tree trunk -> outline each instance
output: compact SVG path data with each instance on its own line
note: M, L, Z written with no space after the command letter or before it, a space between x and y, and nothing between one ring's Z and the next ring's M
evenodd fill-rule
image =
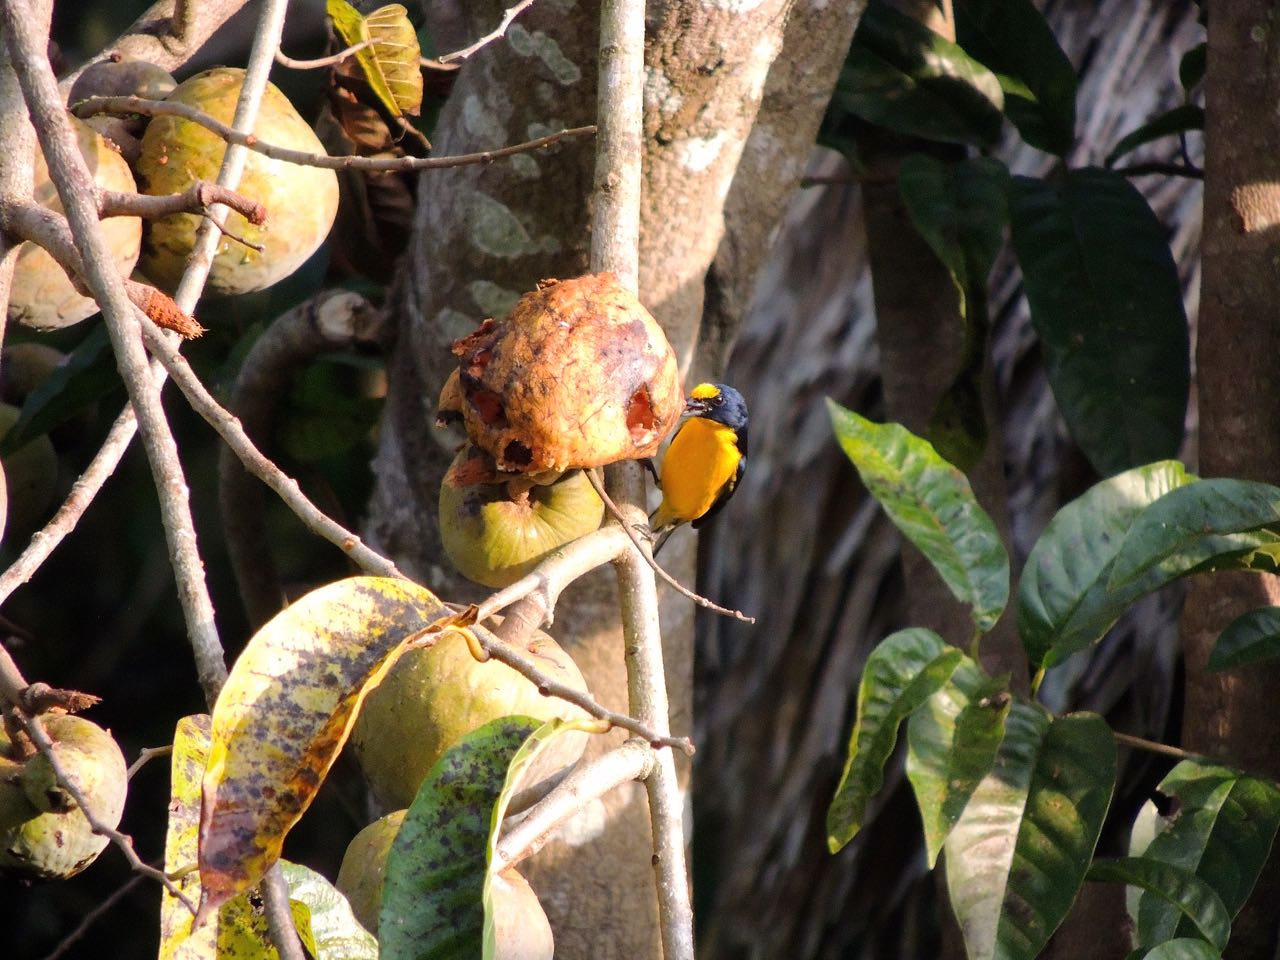
M432 173L421 181L414 239L392 297L400 332L390 367L388 407L375 466L378 478L369 526L370 537L402 566L453 599L479 596L441 563L435 505L441 476L457 438L433 433L434 401L452 362L447 345L488 316L503 316L519 294L542 278L576 276L586 264L591 145L563 144L551 151L502 163ZM770 66L781 48L790 0L770 0L756 5L706 5L677 1L656 7L648 39L640 297L662 323L686 370L696 350L706 275L723 233L723 202L758 109ZM434 144L439 155L486 149L558 128L592 122L594 116L597 16L594 2L536 4L509 29L507 42L491 46L463 67L438 123ZM528 873L552 920L559 958L640 958L658 953L648 827L642 789L620 790L572 823L528 865ZM625 709L626 699L613 575L597 572L567 592L558 607L553 632L579 663L596 697L614 708ZM674 732L691 731L692 611L686 600L663 594L662 611ZM463 13L472 36L488 30L501 16L501 4L470 4ZM832 9L824 41L835 41L836 63L851 30L852 10ZM680 538L663 554L674 574L691 580L692 539ZM775 151L786 177L796 178L807 142ZM804 123L815 129L825 99L813 96ZM772 215L780 215L780 191Z
M1280 77L1274 69L1280 46L1274 20L1274 5L1263 0L1229 0L1215 6L1210 23L1206 85L1206 134L1204 266L1197 358L1200 424L1200 473L1280 483L1280 388L1272 362L1280 345L1280 277L1274 269L1276 227L1280 225L1280 122L1272 111L1256 109L1280 99ZM1274 661L1220 674L1205 673L1206 659L1220 631L1235 617L1255 607L1280 603L1280 580L1274 577L1238 573L1196 578L1189 591L1183 622L1187 675L1184 745L1261 775L1280 778L1280 718L1275 709L1275 692L1280 686L1280 666ZM1251 901L1234 924L1230 958L1272 958L1277 944L1276 896L1280 894L1280 859L1272 855Z

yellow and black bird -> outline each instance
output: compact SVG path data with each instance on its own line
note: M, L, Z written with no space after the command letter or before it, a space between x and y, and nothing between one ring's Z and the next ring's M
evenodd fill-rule
M660 475L663 500L650 519L651 530L658 536L654 548L655 555L673 531L682 523L691 523L696 528L720 510L733 494L746 465L748 436L748 414L745 400L735 388L719 383L703 383L694 388L686 404L686 411L693 415L680 425L663 459Z

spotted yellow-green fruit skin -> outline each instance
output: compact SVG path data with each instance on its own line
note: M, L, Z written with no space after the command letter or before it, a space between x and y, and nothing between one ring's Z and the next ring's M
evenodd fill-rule
M325 241L336 215L339 197L337 175L331 170L285 162L250 151L237 191L265 206L268 217L262 225L253 225L238 213L228 212L209 278L207 290L216 295L236 295L264 289L294 273ZM147 124L137 165L142 192L155 195L184 192L195 180L216 180L226 146L217 135L189 119L160 115ZM181 278L200 220L194 214L178 214L152 222L147 228L139 270L156 285L172 294ZM174 90L167 100L196 108L230 125L244 80L243 69L216 68L187 79ZM254 134L266 143L314 154L324 154L323 145L286 97L274 86L268 83ZM259 251L233 237L261 247Z

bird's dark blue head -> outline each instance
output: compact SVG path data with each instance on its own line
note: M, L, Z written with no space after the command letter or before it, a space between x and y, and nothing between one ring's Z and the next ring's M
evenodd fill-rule
M687 401L686 408L687 412L722 424L738 431L745 430L748 422L748 414L746 402L740 393L731 386L718 383L702 383L695 387Z

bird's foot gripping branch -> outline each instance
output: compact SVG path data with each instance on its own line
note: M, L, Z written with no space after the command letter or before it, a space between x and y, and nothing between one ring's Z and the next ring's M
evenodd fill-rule
M920 810L930 866L945 849L947 889L971 958L1030 960L1046 945L1088 879L1131 885L1132 947L1151 957L1165 943L1180 956L1219 956L1230 936L1231 920L1249 897L1280 823L1280 791L1275 784L1193 754L1114 732L1103 718L1090 712L1055 715L1036 699L1047 672L1073 655L1085 655L1135 601L1187 574L1223 570L1276 571L1280 554L1280 488L1254 482L1197 478L1173 460L1149 464L1107 478L1058 511L1029 555L1012 612L1033 673L1030 699L1012 692L1009 676L991 677L980 664L980 640L1007 611L1010 562L992 521L978 504L963 473L941 458L929 443L895 424L878 425L831 403L834 432L867 486L899 528L928 558L956 598L972 610L973 633L967 653L926 628L903 629L880 642L864 666L845 770L827 815L828 841L833 853L847 845L867 822L869 802L879 790L903 720L907 726L906 770ZM1117 742L1181 757L1157 789L1177 801L1177 815L1162 816L1151 802L1139 813L1126 858L1093 858L1117 781ZM1280 653L1274 607L1246 614L1224 631L1210 659L1209 668L1228 671ZM1241 815L1217 816L1228 796Z

